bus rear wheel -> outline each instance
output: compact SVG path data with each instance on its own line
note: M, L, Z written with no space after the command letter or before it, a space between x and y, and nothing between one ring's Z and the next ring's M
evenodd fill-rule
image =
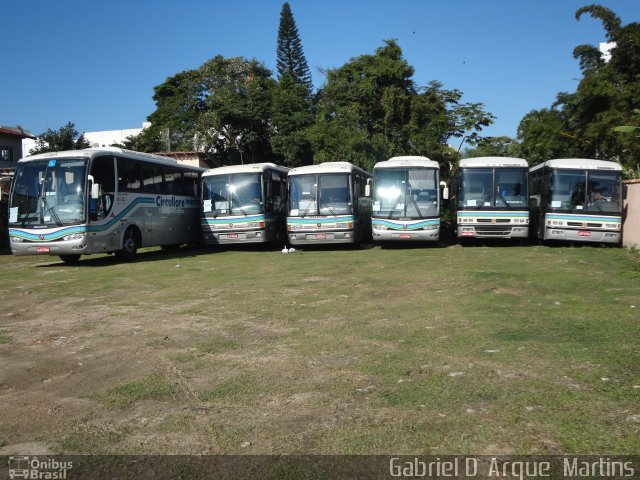
M126 260L132 260L135 256L140 245L140 235L138 230L134 227L129 227L125 233L123 243L123 249L117 252L116 253L119 259Z
M63 255L58 256L64 263L69 264L77 264L81 256L80 254L67 254Z

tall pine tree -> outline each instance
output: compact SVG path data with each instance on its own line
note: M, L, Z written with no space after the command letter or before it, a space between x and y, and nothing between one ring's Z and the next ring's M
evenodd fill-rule
M283 163L292 167L312 163L312 148L307 136L307 129L313 122L312 78L302 48L298 32L289 4L285 2L282 7L277 42L277 54L278 88L274 90L271 121L273 132L271 139L272 152L281 157Z
M306 86L310 93L313 85L310 71L303 51L301 42L298 31L289 3L285 2L282 7L279 26L277 44L277 67L279 79L286 75L292 76L296 82L300 83Z

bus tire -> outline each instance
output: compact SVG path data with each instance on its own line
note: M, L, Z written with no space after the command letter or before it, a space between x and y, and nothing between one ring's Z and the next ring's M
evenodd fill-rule
M65 255L60 255L59 258L65 263L70 265L77 264L81 256L80 254L63 254Z
M141 237L140 233L137 228L132 226L127 229L125 233L122 246L122 250L117 252L118 257L123 260L131 260L134 258L141 243Z

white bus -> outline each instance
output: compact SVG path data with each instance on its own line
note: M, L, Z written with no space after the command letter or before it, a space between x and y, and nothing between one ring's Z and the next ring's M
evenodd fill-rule
M400 156L375 164L373 174L372 223L373 241L438 241L440 232L440 208L439 163L422 156Z
M535 166L530 169L532 225L535 234L541 241L554 240L585 242L595 242L619 244L621 240L622 218L622 167L617 163L609 161L585 159L554 159Z
M287 191L286 180L289 169L272 163L260 163L258 164L228 166L207 170L202 176L202 201L203 209L201 225L204 244L249 243L278 242L283 243L286 239L286 195Z
M9 201L9 233L11 250L16 255L55 254L68 263L77 262L82 254L115 253L124 259L132 258L139 247L156 246L174 247L184 243L196 243L200 240L198 187L202 169L181 165L170 158L113 148L101 148L48 153L27 157L18 162Z
M371 201L365 196L368 180L372 177L369 173L354 165L347 162L327 162L322 164L299 167L290 170L288 176L288 205L287 226L289 242L293 245L331 243L359 243L370 236Z
M529 234L528 163L525 159L505 157L481 157L460 160L453 188L456 201L457 219L457 235L459 239L472 238L527 238Z

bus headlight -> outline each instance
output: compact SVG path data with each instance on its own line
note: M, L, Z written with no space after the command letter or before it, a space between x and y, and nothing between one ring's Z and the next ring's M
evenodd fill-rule
M434 224L435 225L428 225L423 228L426 230L436 230L440 227L439 226Z
M375 225L373 228L377 230L387 230L388 228L388 226L384 225Z
M85 234L83 233L77 233L75 234L67 235L63 237L62 238L63 241L67 241L80 240L85 238Z
M21 243L25 240L23 238L17 237L11 237L11 241L15 243Z

